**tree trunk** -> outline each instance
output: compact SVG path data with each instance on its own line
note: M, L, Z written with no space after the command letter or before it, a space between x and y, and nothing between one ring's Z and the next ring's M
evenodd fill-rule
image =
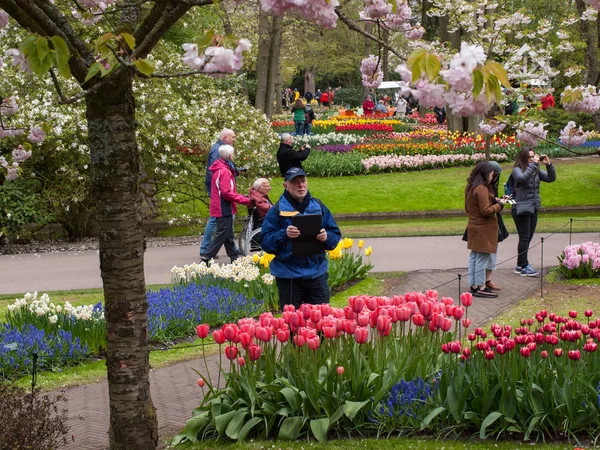
M265 113L269 120L270 120L273 114L274 100L279 100L280 96L280 92L275 92L275 89L277 74L280 64L280 54L282 34L282 24L283 16L275 15L272 19L272 23L270 31L270 43L268 63L267 86L265 96Z
M283 87L282 82L281 59L279 57L279 62L277 66L275 81L275 111L276 114L281 114L283 111L281 92Z
M473 115L468 117L468 131L471 132L475 133L479 132L479 123L483 120L483 116L481 115Z
M372 50L372 43L369 38L365 36L364 39L364 58L367 58L371 54ZM366 33L372 34L373 30L373 24L368 21L364 21L364 28ZM363 85L363 98L366 98L367 95L369 95L369 88ZM376 99L374 96L373 100L376 101Z
M258 54L256 66L256 79L257 83L255 103L255 107L259 110L263 112L265 111L265 101L267 89L270 43L270 36L271 24L267 15L261 9L259 13L259 25L258 34L259 38L258 49Z
M592 22L584 20L579 20L579 26L582 34L586 40L585 60L584 65L586 68L586 84L590 84L595 86L598 82L599 73L597 48L598 44L598 33L597 24L592 24ZM576 0L575 3L580 17L585 11L588 5L582 0Z
M315 74L313 69L305 69L304 74L304 93L309 92L313 94L313 97L316 91L315 90Z
M429 8L429 4L428 0L422 0L421 19L421 26L425 29L427 34L429 34L430 23L430 19L428 15L427 16L427 12Z
M108 82L103 90L86 96L88 130L92 169L92 187L96 200L99 241L100 266L105 300L107 335L107 350L106 361L109 385L110 419L109 439L111 450L146 450L155 448L158 441L158 430L156 413L151 398L149 382L149 356L147 311L148 307L144 274L144 243L140 211L141 195L139 187L140 161L135 132L135 107L130 72L124 71Z
M381 65L382 63L383 80L385 81L389 80L389 52L386 47L381 48L382 54L382 58ZM390 34L388 30L383 30L383 41L389 46Z
M460 47L461 36L459 31L452 33L448 32L449 22L449 18L446 16L441 16L439 20L438 34L442 42L450 42L452 48L457 49ZM464 132L467 128L462 117L453 114L451 108L447 107L447 114L446 118L447 122L447 127L449 131L453 131Z

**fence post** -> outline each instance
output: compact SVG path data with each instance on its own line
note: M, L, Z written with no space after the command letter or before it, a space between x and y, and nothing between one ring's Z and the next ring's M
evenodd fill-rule
M33 392L36 384L38 359L38 354L39 353L35 352L32 354L33 360L32 380L32 382L31 389L33 394Z
M573 220L573 218L570 218L570 223L569 240L569 246L571 246L572 236Z
M544 271L544 239L542 236L541 241L541 263L540 276L541 294L541 298L543 301L543 290L544 274L543 269Z

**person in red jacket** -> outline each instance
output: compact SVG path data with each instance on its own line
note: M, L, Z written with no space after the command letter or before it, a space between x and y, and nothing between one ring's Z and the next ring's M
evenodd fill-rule
M329 95L327 91L324 91L321 95L321 105L324 107L328 107L329 105Z
M258 178L250 189L249 194L250 199L254 200L257 210L257 214L259 221L262 221L270 209L273 205L272 201L269 199L268 195L271 189L271 186L269 180L265 178Z
M232 262L238 258L235 248L233 236L233 217L237 212L236 202L248 206L254 206L254 201L236 191L235 168L229 164L233 162L234 152L234 148L229 145L221 145L219 148L219 158L209 167L212 174L211 183L210 216L216 218L217 229L213 239L210 244L206 253L201 255L201 261L207 263L216 256L221 247L225 245L226 251Z
M541 106L542 110L546 110L555 106L555 100L551 92L548 92L548 94L541 98Z
M375 105L370 95L368 95L364 101L362 107L363 105L363 111L364 115L368 116L373 115Z

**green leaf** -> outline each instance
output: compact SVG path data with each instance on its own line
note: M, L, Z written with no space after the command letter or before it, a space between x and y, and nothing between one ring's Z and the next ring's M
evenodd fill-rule
M524 441L528 440L531 433L534 429L541 418L541 416L534 416L531 420L527 429L527 430L524 435Z
M418 65L418 61L422 58L423 58L428 54L427 50L423 48L419 48L411 53L407 59L407 68L412 69L414 65Z
M210 45L215 34L214 30L210 29L212 30L207 31L203 36L196 41L197 44L199 49L199 54L201 53L199 48L203 48L206 47Z
M197 436L199 432L206 424L209 420L208 412L191 418L187 420L185 428L182 434L184 436L192 442L198 442Z
M102 53L106 50L106 46L105 44L109 41L114 38L114 34L110 32L108 32L103 35L97 39L95 43L95 47L96 53Z
M473 88L472 92L474 97L478 97L481 92L482 89L484 84L484 78L482 73L477 67L473 72L472 79L473 77Z
M155 70L155 66L153 62L146 59L136 59L135 61L134 59L134 64L141 73L147 76L150 76Z
M246 409L242 410L238 410L233 419L228 425L226 429L226 435L233 440L237 440L240 432L244 424L244 421L247 414L247 410Z
M353 419L356 415L365 405L369 403L369 399L361 402L354 402L346 401L344 405L344 413L349 419Z
M220 437L223 435L227 427L238 411L231 411L226 413L225 413L215 417L214 420L215 429L216 429Z
M86 82L98 74L101 70L102 65L98 62L94 62L90 67L86 76L84 83Z
M421 424L421 430L422 430L428 427L431 421L440 414L445 411L446 411L446 408L440 406L431 411L423 420Z
M37 40L36 47L37 45L37 53L40 60L43 60L49 55L50 51L47 39L44 37L39 36Z
M304 417L289 417L283 421L279 432L278 439L291 440L296 439L300 432L304 423Z
M425 71L431 81L435 80L439 74L440 68L441 68L441 64L438 58L435 54L430 53L425 60Z
M183 434L179 434L175 436L174 436L171 442L171 445L175 446L187 440L187 437Z
M21 52L26 55L28 54L32 47L36 45L38 35L34 34L30 34L22 41L21 42L18 47Z
M460 416L458 409L458 401L454 389L452 385L449 385L447 391L447 397L446 399L448 404L448 408L453 417L457 423L461 423Z
M244 441L246 438L248 434L252 429L254 427L258 424L262 422L262 419L258 417L252 417L249 421L244 424L237 437L238 441Z
M121 36L125 41L131 50L134 50L136 45L136 42L135 37L128 33L122 33Z
M331 426L335 424L339 419L339 418L343 416L344 412L344 406L340 406L329 419L329 426Z
M330 419L326 418L311 420L310 427L314 435L319 442L325 442L327 439L327 434L329 427L329 420Z
M506 70L504 68L501 64L495 61L488 61L485 66L491 74L495 75L499 82L507 88L511 90L511 87Z
M51 39L54 51L54 60L55 64L59 71L60 75L66 78L70 77L70 71L69 62L70 54L68 46L62 37L58 36L52 36Z
M502 417L502 413L498 412L500 411L496 411L487 415L487 416L483 421L481 425L480 432L480 439L486 439L486 431L488 426L495 422L498 418Z
M301 397L296 389L287 387L280 390L281 394L285 397L287 402L291 406L292 411L296 411L300 409L301 403Z

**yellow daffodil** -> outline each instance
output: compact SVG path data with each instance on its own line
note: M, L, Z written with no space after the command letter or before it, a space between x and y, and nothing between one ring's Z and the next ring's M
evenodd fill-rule
M254 254L253 257L253 261L254 263L258 263L260 259L259 255L258 254Z

